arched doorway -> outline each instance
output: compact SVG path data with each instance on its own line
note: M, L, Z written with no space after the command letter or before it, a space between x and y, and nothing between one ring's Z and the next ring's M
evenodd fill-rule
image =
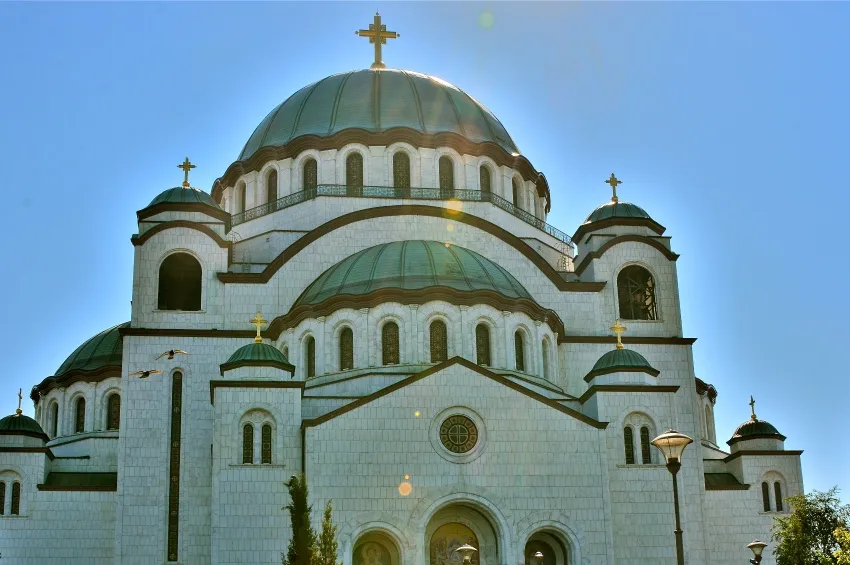
M568 546L558 533L543 530L534 533L527 541L524 550L525 565L538 565L538 561L534 557L535 553L540 552L543 554L543 558L542 565L570 565Z
M359 537L354 545L352 560L352 565L401 565L400 553L398 548L391 538L383 532L374 531L365 533Z
M500 565L498 532L492 523L483 513L473 506L457 503L438 510L431 518L426 529L427 555L427 565L462 565L461 555L455 549L467 543L478 550L473 556L472 565Z

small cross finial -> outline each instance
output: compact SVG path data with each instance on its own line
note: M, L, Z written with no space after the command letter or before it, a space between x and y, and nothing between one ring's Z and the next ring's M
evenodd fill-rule
M257 327L257 334L255 338L255 343L262 343L261 331L261 327L268 322L262 316L261 312L258 310L256 316L249 322Z
M758 420L757 419L754 408L755 404L755 399L751 396L749 404L751 408L752 413L751 418L754 421Z
M617 179L614 173L612 173L609 179L604 182L610 185L613 191L612 201L616 203L618 199L616 191L617 186L623 183Z
M16 411L17 416L22 414L21 404L22 402L22 389L19 388L18 399L18 407Z
M618 319L615 324L609 329L614 332L617 336L617 344L616 349L624 349L621 339L622 333L628 329L622 325Z
M188 179L190 170L197 167L195 165L190 163L190 162L187 156L183 163L177 166L177 167L182 169L184 172L184 180L182 184L183 188L189 188L190 184Z
M401 36L396 32L386 30L386 25L382 24L380 14L376 12L374 19L374 23L369 25L369 29L356 31L355 34L361 37L369 38L369 42L374 44L374 53L375 59L371 67L373 69L382 69L387 67L382 60L382 53L381 46L386 43L386 39L394 39Z

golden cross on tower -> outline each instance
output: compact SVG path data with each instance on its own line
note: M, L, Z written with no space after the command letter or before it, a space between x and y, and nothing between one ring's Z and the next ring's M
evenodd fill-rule
M374 44L374 52L375 60L371 66L372 69L382 69L387 67L382 61L382 53L381 46L386 43L386 39L394 39L401 36L396 32L386 30L386 25L381 24L381 17L378 12L374 17L374 23L369 25L369 30L364 30L354 31L357 36L369 38L370 43Z
M621 341L621 337L623 332L628 329L622 325L618 319L615 324L609 329L614 332L617 336L617 344L616 349L625 349Z
M190 170L197 167L195 165L191 164L187 156L183 163L177 166L177 167L182 169L184 172L184 181L181 185L185 188L189 188L190 184L188 179Z
M22 389L19 388L18 399L19 399L18 403L18 407L16 411L17 416L22 414L21 404L22 400Z
M750 402L749 404L751 407L752 414L751 417L752 420L756 422L757 418L754 410L755 402L754 398L751 396Z
M619 184L622 184L622 182L616 178L613 172L609 179L604 182L609 184L613 191L613 195L612 200L614 203L618 202L618 198L616 193L616 189Z
M261 327L268 322L262 316L261 312L258 310L256 316L249 322L257 327L257 334L255 338L255 343L262 343L261 331Z

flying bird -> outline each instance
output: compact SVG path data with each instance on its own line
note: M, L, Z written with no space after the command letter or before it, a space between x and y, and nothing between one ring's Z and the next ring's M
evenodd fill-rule
M161 370L148 370L146 371L138 371L130 374L127 376L139 376L141 380L147 378L153 374L161 374L164 372Z
M158 360L166 356L169 360L173 360L175 355L181 354L189 356L189 353L181 349L173 349L163 353L155 359Z

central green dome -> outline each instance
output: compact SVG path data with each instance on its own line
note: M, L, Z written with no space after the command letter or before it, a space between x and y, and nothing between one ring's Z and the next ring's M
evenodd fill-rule
M492 291L506 297L532 299L527 290L505 269L474 251L441 242L416 240L387 243L368 248L346 258L323 273L306 289L294 306L318 304L337 295L364 295L380 289L397 289L414 290L442 286L461 291Z
M500 121L487 109L463 91L439 78L409 71L386 69L368 69L333 75L305 87L295 93L271 111L255 130L239 156L239 160L248 159L261 148L283 145L302 135L330 136L346 129L359 129L371 132L383 132L396 128L408 128L423 134L455 133L473 142L492 142L511 154L519 154L518 149Z

